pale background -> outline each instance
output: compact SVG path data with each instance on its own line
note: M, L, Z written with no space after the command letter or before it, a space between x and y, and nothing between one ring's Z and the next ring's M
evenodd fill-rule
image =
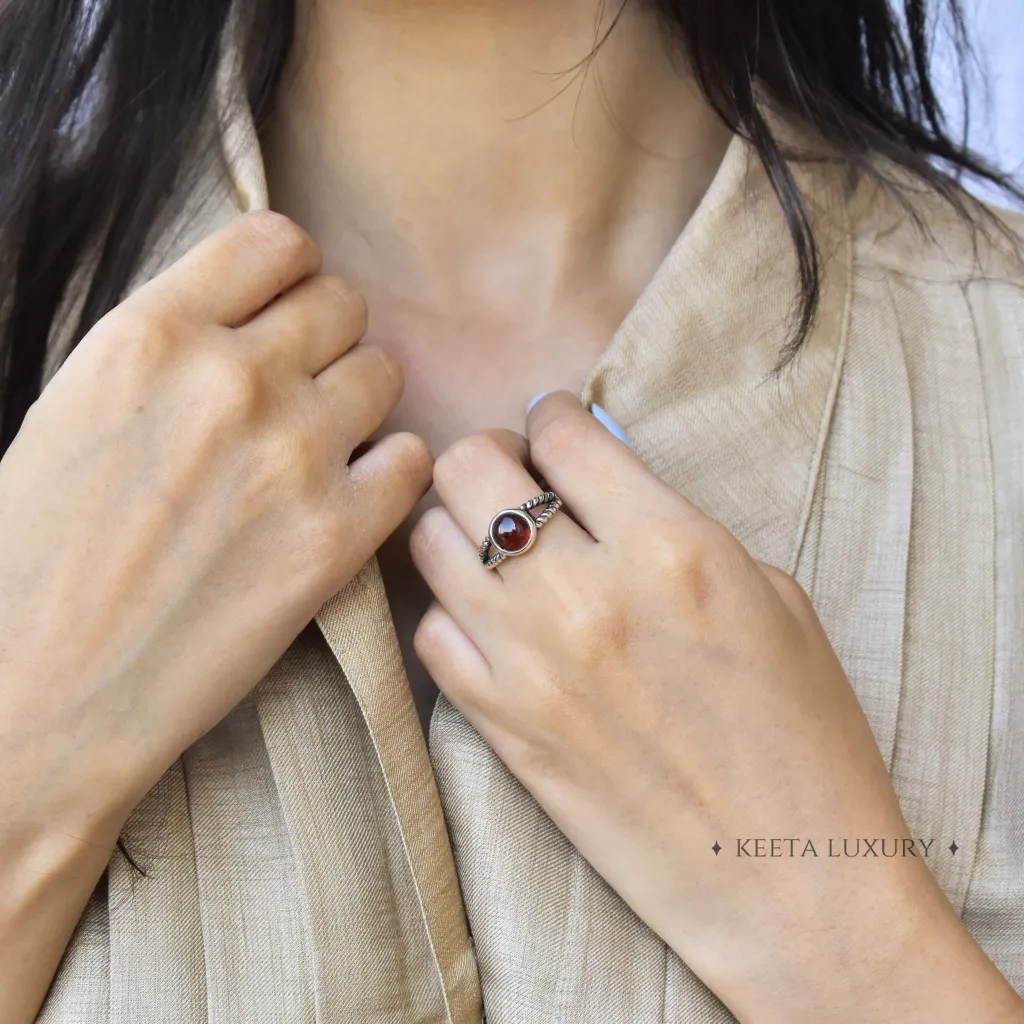
M985 72L985 81L978 75L972 83L970 102L971 121L968 139L973 146L1024 181L1024 0L962 0L979 61ZM944 79L944 97L951 112L958 118L962 109L959 91L949 88L948 77L943 70L948 49L941 34L936 41L940 79ZM1003 205L1009 204L1003 195L985 187L972 185L978 193Z

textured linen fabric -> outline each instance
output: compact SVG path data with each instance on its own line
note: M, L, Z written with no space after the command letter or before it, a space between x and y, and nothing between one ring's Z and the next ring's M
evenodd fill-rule
M580 396L609 410L651 468L735 532L755 556L791 570L809 591L869 718L914 835L936 840L930 866L981 945L1020 992L1024 988L1024 273L998 237L974 255L969 236L944 206L923 194L919 205L938 243L928 246L892 199L866 183L849 193L838 170L821 165L801 170L825 259L822 304L812 335L790 368L772 377L792 306L795 264L784 220L757 161L737 137L696 213L592 369ZM377 562L375 558L321 610L246 701L176 763L127 823L124 838L149 869L139 880L119 856L111 863L109 892L87 906L40 1016L46 1024L470 1022L566 1024L719 1024L732 1015L589 867L463 718L441 697L432 720L429 755L419 727ZM173 224L153 246L139 283L238 213L268 204L259 148L240 92L236 57L224 53L216 110L226 174L212 166ZM47 374L55 372L66 352L67 330L52 337Z

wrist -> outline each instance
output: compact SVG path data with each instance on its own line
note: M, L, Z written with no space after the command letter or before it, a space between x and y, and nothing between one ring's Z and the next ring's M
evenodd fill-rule
M68 801L48 802L45 792L36 789L27 800L11 800L10 776L0 796L6 809L14 804L15 814L4 816L0 826L0 976L19 983L0 986L0 1019L12 1021L33 1020L76 924L111 857L120 825L117 815L109 819L87 809L85 801L74 811Z
M85 742L80 735L69 735L49 721L12 727L0 736L0 761L4 769L0 787L0 847L6 864L33 864L42 872L73 870L79 859L92 860L105 854L108 859L126 819L145 791L140 774L118 757L118 745L109 737L97 738L95 742Z
M799 951L780 972L768 998L763 994L733 1008L743 1024L792 1024L805 1021L820 1024L877 1024L898 1020L936 1024L960 1024L967 1019L977 1024L1023 1024L1024 1003L970 935L929 871L901 880L897 890L852 902L853 914L840 915L842 938Z
M974 1024L1021 1024L1024 1020L1024 1003L978 945L929 872L927 878L932 892L913 899L906 893L899 911L909 926L898 943L884 948L877 960L869 965L870 975L876 980L869 1000L870 1015L858 1014L852 1006L835 1021L879 1022L892 1020L894 1007L904 1019L927 1021L931 1024L958 1024L969 1019Z

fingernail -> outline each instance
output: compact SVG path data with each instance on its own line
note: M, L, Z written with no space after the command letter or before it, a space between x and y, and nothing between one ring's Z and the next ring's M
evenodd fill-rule
M552 393L551 391L544 391L534 396L529 402L526 410L528 414L537 403L546 396Z
M626 436L624 431L614 419L601 407L595 403L591 403L590 410L595 417L600 422L617 438L631 448L633 447Z

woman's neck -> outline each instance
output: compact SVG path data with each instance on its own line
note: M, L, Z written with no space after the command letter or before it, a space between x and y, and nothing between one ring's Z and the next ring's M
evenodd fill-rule
M301 0L299 37L265 144L271 204L303 225L322 246L325 270L346 275L366 294L370 313L368 339L390 350L405 368L405 394L383 429L416 431L438 455L457 439L490 426L521 430L528 397L556 387L577 390L693 211L720 161L729 137L693 87L672 65L656 23L630 6L589 66L580 65L609 28L607 17L599 25L597 0ZM412 637L431 596L408 558L408 528L436 498L432 491L378 553L406 665L423 722L428 720L435 688L415 655Z
M508 324L525 334L544 330L569 302L614 327L631 305L692 213L721 160L729 136L687 76L655 17L630 2L609 34L620 0L395 0L299 0L297 40L264 145L272 204L311 230L324 251L326 269L352 277L381 306L451 322Z

